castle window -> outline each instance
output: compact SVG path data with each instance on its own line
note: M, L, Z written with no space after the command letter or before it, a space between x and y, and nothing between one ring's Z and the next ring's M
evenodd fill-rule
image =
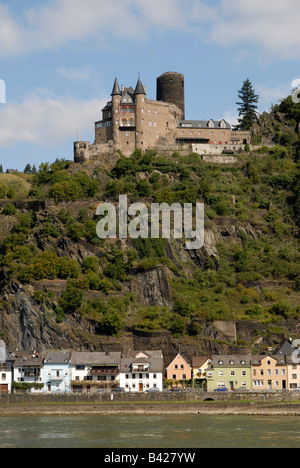
M157 110L155 110L154 113L155 116L157 116Z
M154 127L158 126L157 125L157 122L154 122Z
M129 126L134 126L134 121L135 120L131 119L129 121Z
M151 128L152 124L152 121L149 121L149 125Z
M126 107L122 107L121 110L122 113L127 113L127 108Z
M148 113L149 116L151 114L151 110L149 108Z
M123 119L121 122L121 125L124 126L122 127L127 126L127 119Z

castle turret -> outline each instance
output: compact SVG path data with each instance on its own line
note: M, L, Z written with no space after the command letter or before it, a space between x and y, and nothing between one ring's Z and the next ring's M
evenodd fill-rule
M116 150L117 149L119 149L119 137L118 139L119 131L119 124L120 126L119 120L120 104L122 93L121 93L118 81L116 76L111 96L112 96L112 138L114 142Z
M145 106L145 99L146 93L140 77L139 78L134 92L136 111L136 119L135 117L136 125L136 148L142 148L143 146L143 131L142 116L143 112L142 110Z
M111 95L112 96L119 96L117 95L121 96L121 93L119 85L117 78L116 76L115 80L114 85Z

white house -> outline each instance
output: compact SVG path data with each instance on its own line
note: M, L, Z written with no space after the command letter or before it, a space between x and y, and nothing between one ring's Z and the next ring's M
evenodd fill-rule
M132 351L127 353L126 357L122 357L121 360L120 387L122 387L128 392L143 392L151 388L157 388L162 391L163 387L163 354L161 350L154 351Z
M0 397L2 393L3 394L6 394L11 392L12 377L13 366L13 360L8 357L6 350L6 346L3 340L0 340Z
M43 361L43 356L36 351L31 352L25 351L16 351L12 356L14 360L13 367L13 371L14 391L17 392L27 390L31 393L43 393L44 382Z
M120 378L121 352L72 352L71 357L71 374L72 388L73 392L80 393L86 392L88 393L101 388L110 388L115 385L119 386Z
M54 394L63 394L71 392L71 365L70 363L71 351L62 350L60 351L49 351L46 355L44 362L44 392Z

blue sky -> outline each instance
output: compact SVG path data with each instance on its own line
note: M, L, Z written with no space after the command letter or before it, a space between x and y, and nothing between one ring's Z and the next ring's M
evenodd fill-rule
M140 72L149 99L156 99L156 77L167 71L175 71L185 75L186 119L226 119L234 124L236 117L237 92L245 79L249 78L260 97L259 109L262 113L291 92L293 80L300 78L300 37L299 33L300 1L294 0L194 0L93 0L0 0L0 78L6 82L6 104L0 104L0 163L5 168L24 169L27 163L38 166L42 162L51 162L58 158L73 159L73 140L94 141L94 121L101 119L101 109L109 99L115 77L126 86L135 86Z

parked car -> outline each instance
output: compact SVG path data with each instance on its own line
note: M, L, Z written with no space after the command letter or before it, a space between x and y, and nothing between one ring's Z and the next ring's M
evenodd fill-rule
M113 388L112 391L114 393L125 393L125 389L122 387L115 387L117 388Z
M171 388L167 391L172 392L182 392L182 388L176 387L172 387L174 388Z
M148 393L159 393L160 391L160 389L156 387L152 387L154 388L150 388L145 391Z
M228 392L228 389L225 387L219 387L215 389L214 388L214 392Z

